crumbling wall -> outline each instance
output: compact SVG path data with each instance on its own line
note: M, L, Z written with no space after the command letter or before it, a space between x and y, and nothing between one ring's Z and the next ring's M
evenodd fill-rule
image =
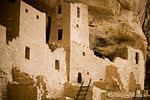
M14 48L16 48L15 61L15 62L14 66L19 67L20 70L34 76L42 75L47 82L48 86L47 87L49 91L48 91L51 97L53 96L54 97L62 96L63 89L63 85L66 81L66 69L65 52L63 48L59 48L52 52L51 51L46 43L45 32L46 29L45 24L45 14L40 12L37 10L28 5L23 2L21 2L21 8L20 13L21 11L20 20L20 37L16 40L11 43L11 47ZM25 53L26 47L29 47L30 51L29 53L30 55L29 59L25 58ZM55 69L55 60L59 60L60 64L60 70ZM26 10L27 8L28 12L27 14Z
M8 100L27 100L31 99L33 100L37 100L37 91L36 86L33 85L35 84L33 78L26 73L24 72L20 72L20 70L19 70L15 67L13 67L12 70L12 76L13 82L9 83L8 86Z
M6 29L5 27L0 25L0 100L7 100L7 85L9 81L10 83L12 79L11 78L11 71L13 55L11 51L11 47L10 49L6 43Z
M82 73L82 81L85 81L87 84L91 78L92 80L92 82L101 82L105 80L107 76L107 68L106 66L112 65L116 67L117 71L111 74L114 75L118 73L119 78L115 78L119 84L120 88L118 88L122 91L124 91L128 92L130 87L129 86L130 74L131 72L134 73L136 84L139 85L139 83L142 91L144 88L144 62L143 55L142 51L138 50L139 49L134 49L131 47L127 47L128 57L127 55L127 60L116 57L114 61L112 63L110 60L97 57L94 55L93 51L89 50L89 48L75 42L72 42L71 51L70 63L71 67L70 74L70 82L77 84L78 74L79 72ZM136 64L136 53L139 53L138 64ZM138 75L140 72L140 76ZM112 81L110 80L108 79L108 81ZM109 68L112 69L113 71L113 68ZM112 83L114 83L113 81Z
M128 55L128 56L127 60L124 60L118 57L115 59L114 63L111 64L115 66L118 68L118 72L120 75L121 80L124 85L123 86L125 90L126 88L126 91L129 91L129 86L130 74L132 71L135 77L136 82L137 86L139 83L142 91L144 88L144 79L145 75L144 62L144 57L143 52L138 49L135 49L131 47L127 47ZM136 53L140 54L139 55L139 57L140 58L136 59ZM136 63L136 61L137 60L140 62Z
M7 75L0 67L0 83L1 81L0 86L0 100L7 100L7 88L8 80Z
M28 90L32 89L33 95L36 95L38 99L54 98L59 97L61 98L64 94L64 90L65 88L68 94L68 91L73 88L68 88L64 85L68 77L70 77L70 82L74 85L81 85L77 83L78 73L82 73L82 81L85 81L86 86L91 78L92 80L92 85L94 81L98 82L102 82L106 80L107 76L107 66L111 65L115 67L109 69L109 71L114 69L110 75L115 77L109 77L108 83L112 83L110 87L114 86L117 87L115 91L122 91L129 92L127 91L133 92L134 88L129 88L136 84L140 89L144 89L144 56L143 52L137 49L133 49L132 47L128 47L126 53L127 51L126 59L123 59L116 57L112 63L109 59L100 58L95 56L93 51L88 47L87 38L85 40L83 36L88 37L88 32L83 35L79 34L79 38L83 39L82 42L77 40L73 37L74 31L69 36L70 30L70 22L67 18L71 17L66 15L70 12L70 4L73 10L74 9L81 5L72 4L64 3L62 8L64 9L62 15L58 15L52 22L58 21L58 29L63 27L64 33L61 41L53 40L55 46L55 43L60 43L65 48L59 47L54 50L50 50L49 46L46 44L45 29L46 31L45 15L46 14L42 13L21 1L20 12L20 27L19 36L7 45L6 44L6 31L4 27L0 26L0 33L2 37L0 37L0 63L1 69L0 73L2 84L0 84L3 88L0 88L1 93L4 93L2 98L6 98L7 91L6 88L8 82L10 82L9 86L9 95L15 97L16 94L13 94L13 91L18 92L14 89L18 87L18 91L22 91L17 95L22 95L26 94ZM11 76L11 67L17 67L16 73L17 77ZM29 54L30 56L26 58L26 47L28 47L30 51ZM75 24L71 24L73 25L73 31L78 23L78 19L75 18ZM58 70L56 67L56 60L60 61L59 62L60 67ZM57 28L53 33L56 40L57 38ZM84 22L86 19L83 18L84 21L79 21L79 22L83 22L81 26L88 23ZM84 12L81 18L87 16L87 12ZM138 62L137 64L136 53L139 53ZM83 6L84 10L88 10L86 6ZM56 8L52 14L56 15ZM76 41L70 40L71 36ZM76 10L72 14L76 16ZM80 33L85 29L81 29L79 33ZM126 28L125 26L124 31L125 33ZM64 20L60 19L64 17ZM13 84L11 82L13 78ZM29 94L28 97L32 97ZM80 28L80 23L78 27ZM23 92L24 88L26 90ZM67 11L64 10L67 9ZM55 27L52 28L55 29Z
M66 53L62 47L57 48L57 49L52 52L46 43L45 32L46 29L45 24L45 14L40 12L37 10L28 5L23 2L21 2L20 11L20 28L19 26L20 31L19 32L20 36L17 38L11 41L8 46L4 43L0 43L2 49L1 54L5 56L6 57L1 56L2 65L5 71L9 73L10 76L11 74L11 69L12 67L16 67L22 72L24 72L34 77L40 75L38 76L43 76L43 78L46 82L47 83L42 83L42 85L45 84L47 85L48 92L46 95L48 94L50 98L55 97L59 97L63 96L64 87L64 83L67 81L66 68L66 63L65 56L66 58ZM30 86L25 87L24 85L22 86L21 84L17 86L16 84L10 85L11 86L18 87L20 92L23 89L28 90ZM55 67L55 63L57 59L59 62L60 68L58 71ZM30 51L29 53L29 57L27 59L26 56L26 47L28 47ZM27 79L23 79L28 82L29 80ZM0 39L1 40L5 42L5 38L4 40ZM41 77L40 80L38 81L41 81ZM4 35L1 36L4 37ZM5 65L9 64L8 65L8 66Z
M83 46L83 45L76 42L72 42L71 48L70 63L71 68L70 69L70 82L75 83L73 84L77 84L78 74L79 72L82 73L82 81L85 81L86 84L88 84L89 80L92 79L92 82L97 81L101 81L105 79L105 66L109 65L110 61L107 59L103 59L95 56L93 51L91 50L88 49L90 48Z
M14 71L12 74L14 73L15 77L13 76L14 83L10 84L10 93L13 93L14 90L12 90L16 88L14 87L18 87L19 90L17 91L21 91L21 94L18 94L17 96L21 95L20 96L20 97L24 94L26 94L26 92L22 90L24 89L28 91L30 88L30 86L33 90L33 92L35 88L34 86L36 85L37 92L33 94L36 94L38 100L45 100L46 97L50 98L54 98L61 97L63 96L64 86L64 84L67 80L66 76L66 71L65 56L62 57L63 52L64 52L64 56L65 55L65 52L63 51L61 53L61 50L57 50L53 52L55 53L49 52L48 55L51 55L46 59L52 60L52 62L47 62L47 65L46 63L44 67L39 70L35 69L37 70L34 69L34 65L25 66L27 67L18 66L17 69L21 69L20 70L25 73L18 74L21 72L18 70ZM56 59L60 61L60 70L56 70L55 67L55 61ZM9 95L14 96L16 95L11 94ZM17 81L17 84L15 84L15 81ZM63 59L64 59L64 61L60 60ZM29 97L31 96L29 95L28 95ZM28 85L23 85L26 84Z
M127 73L125 69L124 72L124 73L128 75L123 78L121 78L121 76L123 72L119 72L119 69L121 70L121 69L114 66L112 65L110 65L106 67L106 77L104 81L100 82L94 82L94 86L97 86L95 87L102 89L98 91L100 91L99 99L100 98L101 98L100 100L106 99L117 100L121 99L122 98L131 98L135 95L134 94L137 87L137 91L141 92L138 94L136 95L141 95L140 93L142 93L141 90L141 86L139 86L143 84L138 84L137 81L138 80L140 79L136 79L133 72L128 70L129 72ZM125 77L126 79L126 83L124 79Z
M12 70L12 76L13 82L9 83L8 86L8 100L47 100L49 97L45 81L44 82L43 76L32 76L24 72L21 72L17 67L13 67Z
M139 84L143 87L144 87L143 82L144 84L143 78L144 80L144 63L143 58L141 58L137 59L140 61L139 64L135 64L135 53L138 52L140 56L141 57L143 57L143 53L145 54L145 50L142 46L146 43L143 41L145 38L140 28L137 33L133 30L133 26L129 24L125 23L120 24L124 27L120 28L121 27L116 24L118 23L113 23L113 28L112 26L112 22L113 22L117 21L110 17L118 15L119 17L120 9L120 5L115 2L112 4L115 4L119 5L115 8L115 11L106 12L104 15L98 15L99 12L103 12L104 11L100 9L108 10L107 6L103 5L105 7L100 7L95 10L94 7L89 7L89 26L90 30L90 34L88 32L88 27L86 32L81 31L87 28L86 27L81 29L78 26L85 24L86 25L87 20L83 17L88 17L87 13L82 14L83 9L85 13L87 9L87 8L82 6L81 8L81 20L77 15L76 8L80 6L79 5L75 3L71 4L71 13L73 17L71 15L71 22L74 24L71 24L71 32L74 34L71 34L71 49L70 54L71 52L70 61L70 77L71 82L76 83L77 83L78 73L82 73L82 80L87 82L91 78L95 81L101 81L105 79L106 75L105 71L106 66L111 65L117 66L120 77L123 84L125 84L121 86L126 89L127 92L129 89L129 81L128 81L130 74L130 72L134 72L134 74L138 75L139 71L141 76L137 76L136 79L139 80L135 83L141 82ZM106 57L110 59L111 61L107 59L102 59L102 58L99 59L92 54L94 52L90 52L90 49L94 49L95 51L98 50L97 52L102 54L101 58L102 57L104 58ZM134 45L136 43L140 46L139 50L127 48L127 43L129 46L129 44L134 41ZM80 42L80 39L87 38L88 35L90 35L90 44L90 48L83 42ZM133 38L133 34L136 35L136 38L141 38L141 43L139 43L135 42L135 38ZM132 66L143 66L138 68L140 69L134 69L136 68ZM111 22L111 26L107 25L105 25L109 23ZM134 55L132 59L130 56L129 55ZM89 40L84 40L85 42L89 42ZM121 14L119 18L123 18ZM113 40L109 39L109 37L114 39ZM106 2L108 3L112 3L110 0L110 2ZM78 35L80 34L84 34L84 36L82 35ZM141 49L143 52L139 52ZM129 63L129 66L125 65ZM106 18L104 20L104 17L108 17ZM112 33L107 33L110 31ZM133 60L131 62L130 59L131 59ZM79 22L83 21L83 23ZM98 33L102 32L102 34ZM101 62L105 62L105 64L103 63ZM128 16L132 15L129 14ZM95 34L95 37L91 37L94 36ZM125 71L125 73L122 72ZM122 58L117 58L120 57Z
M100 88L100 89L114 92L115 90L115 92L120 91L124 91L125 90L123 86L123 84L120 78L120 73L119 75L118 70L115 66L109 65L111 66L107 66L106 69L106 77L104 81L100 83L102 83L103 84L98 84L97 86L96 82L94 85Z

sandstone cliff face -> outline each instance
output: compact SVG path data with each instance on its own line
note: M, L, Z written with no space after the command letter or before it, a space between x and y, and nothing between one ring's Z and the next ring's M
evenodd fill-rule
M150 88L149 81L150 83L149 77L150 79L150 67L149 69L150 63L150 1L148 0L147 5L146 3L145 15L145 19L143 25L143 30L147 39L148 44L147 51L146 67L146 77L147 75L146 79L146 83L144 84L146 84L146 88L150 89L148 88Z
M143 17L144 17L144 13L145 5L146 1L140 0L136 1L138 0L107 0L99 1L97 0L97 1L89 3L88 2L89 8L89 16L90 36L90 46L94 51L99 53L103 56L110 58L112 60L117 56L123 58L125 58L125 56L123 56L121 52L122 52L124 47L129 46L134 47L132 48L137 48L143 51L143 52L146 57L146 50L147 46L146 39L142 30L142 24L144 20Z

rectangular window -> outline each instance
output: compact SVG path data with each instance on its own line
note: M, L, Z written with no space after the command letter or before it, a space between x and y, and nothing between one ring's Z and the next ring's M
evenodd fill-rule
M25 51L25 58L29 60L30 58L30 48L26 46Z
M58 5L58 14L61 14L62 13L62 9L61 5Z
M56 70L60 70L60 64L59 60L55 60L55 68Z
M63 31L64 30L60 29L58 31L58 40L62 40Z
M139 53L136 52L135 58L136 62L136 64L139 64Z
M81 8L77 7L77 16L79 19L80 15L80 9Z

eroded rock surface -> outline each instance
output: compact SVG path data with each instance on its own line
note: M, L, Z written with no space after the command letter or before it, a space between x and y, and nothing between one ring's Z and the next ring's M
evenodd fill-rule
M90 37L90 46L94 51L98 52L108 58L112 60L112 57L119 57L123 58L124 57L120 55L122 51L123 50L117 50L121 48L123 48L122 49L127 46L129 46L142 50L146 58L146 50L147 46L146 39L142 30L142 26L144 14L143 9L144 11L145 5L145 1L141 0L142 1L131 0L133 1L125 0L119 0L112 3L112 1L110 0L103 0L102 3L98 3L98 0L97 3L99 5L96 9L90 5L89 8L89 17ZM117 5L117 8L115 8L116 6L114 5Z
M145 15L145 19L143 25L143 30L147 39L148 45L147 49L147 53L146 68L146 77L147 75L146 79L146 83L145 81L146 88L150 89L150 84L149 86L150 80L150 66L149 68L150 64L150 0L148 0L147 5L146 3Z

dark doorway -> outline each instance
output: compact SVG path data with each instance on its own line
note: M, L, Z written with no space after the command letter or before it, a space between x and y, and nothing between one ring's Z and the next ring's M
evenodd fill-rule
M46 16L46 42L49 42L50 35L51 27L51 18L52 17Z
M82 74L80 73L78 73L78 80L77 78L78 83L81 83L82 81Z

